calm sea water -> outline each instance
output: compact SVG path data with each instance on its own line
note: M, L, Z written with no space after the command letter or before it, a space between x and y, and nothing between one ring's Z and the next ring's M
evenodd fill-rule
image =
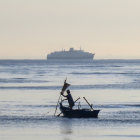
M66 140L113 140L117 140L140 139L140 60L95 60L91 63L50 63L45 60L0 60L0 140ZM95 109L100 109L99 118L79 119L71 119L60 117L55 117L54 114L56 104L64 81L67 76L67 82L71 84L70 89L74 99L81 97L80 104L85 108L89 108L85 101L81 99L85 96L90 103L92 103ZM58 108L57 114L60 113Z

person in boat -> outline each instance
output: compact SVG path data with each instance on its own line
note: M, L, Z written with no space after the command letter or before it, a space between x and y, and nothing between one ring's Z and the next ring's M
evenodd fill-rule
M67 95L61 94L63 96L67 98L62 101L67 100L68 100L69 106L71 110L75 104L71 94L69 89L68 91L67 89Z

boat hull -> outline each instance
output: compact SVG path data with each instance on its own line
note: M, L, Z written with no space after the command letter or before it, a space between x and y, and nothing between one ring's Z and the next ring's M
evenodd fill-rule
M63 114L64 117L73 118L97 118L100 111L101 110L96 110L82 109L72 109L72 110L68 108L61 105L60 104L60 109Z

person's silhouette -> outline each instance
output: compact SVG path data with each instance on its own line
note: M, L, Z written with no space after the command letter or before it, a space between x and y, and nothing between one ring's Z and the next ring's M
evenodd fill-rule
M73 100L72 96L69 89L68 91L67 89L67 95L63 95L63 94L61 95L65 97L68 98L64 100L68 100L69 106L71 110L75 104Z

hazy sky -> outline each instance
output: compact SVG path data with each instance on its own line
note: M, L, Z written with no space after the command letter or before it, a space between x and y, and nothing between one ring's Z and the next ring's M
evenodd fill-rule
M140 59L140 0L0 0L0 59L19 58L32 59L37 58L45 59L47 54L53 51L56 51L64 49L69 49L69 47L73 47L77 49L81 48L86 51L91 52L96 54L95 57L97 59L114 58L129 58Z

